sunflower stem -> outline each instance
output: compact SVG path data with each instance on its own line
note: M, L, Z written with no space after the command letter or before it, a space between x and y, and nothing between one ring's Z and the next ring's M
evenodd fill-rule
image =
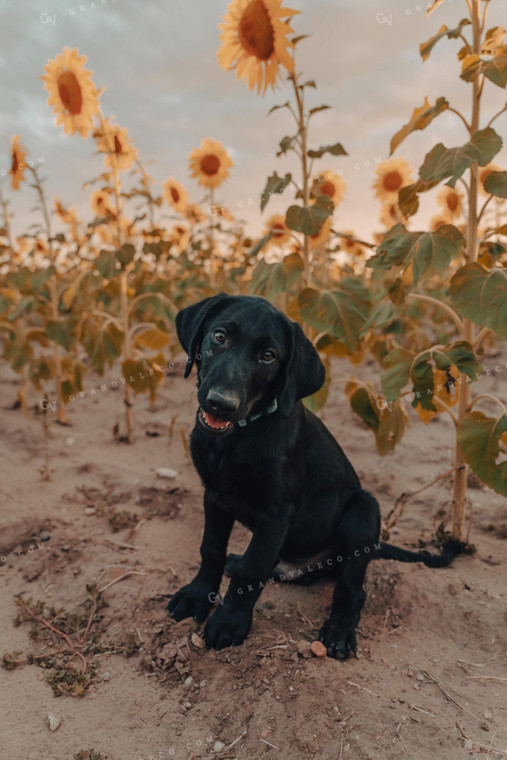
M48 281L48 286L50 297L49 303L51 319L56 322L59 321L59 301L57 283L56 260L56 253L54 249L52 234L51 219L42 185L37 171L37 167L28 167L34 178L34 186L38 193L40 201L42 213L45 225L49 251L50 264L55 270L50 277ZM65 408L63 400L62 385L62 366L61 353L59 344L53 341L53 355L55 363L55 388L57 400L57 416L59 424L66 424L66 419Z
M118 162L116 154L110 145L107 133L107 124L100 110L99 119L111 165L111 172L113 180L113 187L116 209L116 243L118 251L123 243L123 235L121 225L122 214L121 193L121 187ZM131 350L129 330L128 276L128 270L127 266L120 272L120 319L124 336L122 351L122 359L124 364L130 358ZM127 440L129 444L134 444L133 425L133 415L131 397L131 387L125 378L124 391L124 398L126 421Z
M302 180L303 204L306 208L309 203L309 177L307 147L307 131L305 122L304 101L304 94L302 89L298 83L298 75L294 74L289 77L293 85L298 111L298 125L301 144L301 158ZM310 287L311 283L311 267L309 237L305 233L303 243L303 260L304 264L303 279L304 287Z
M459 541L464 541L466 536L466 503L468 468L456 439L455 454L456 471L454 479L454 484L452 510L452 537ZM477 258L478 202L478 164L473 164L470 169L470 180L468 190L468 213L466 235L466 258L468 262L475 262ZM469 3L473 36L472 50L475 55L480 55L481 39L480 0L467 0ZM479 127L481 94L484 81L484 75L481 83L478 76L473 80L472 101L472 112L470 126L471 134L475 133ZM471 402L471 385L463 382L460 387L457 420L458 430L468 413ZM461 339L467 341L470 345L474 345L474 324L470 319L464 318L461 331Z

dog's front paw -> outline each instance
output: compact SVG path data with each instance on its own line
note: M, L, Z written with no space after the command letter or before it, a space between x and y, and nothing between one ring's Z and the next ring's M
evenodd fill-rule
M319 633L319 641L323 643L327 650L327 656L332 658L344 660L348 658L351 653L356 654L356 649L357 645L356 640L355 630L353 625L348 625L342 621L338 620L328 619L323 625Z
M191 583L181 588L170 600L166 606L169 611L169 615L177 621L190 617L200 623L204 621L208 615L210 610L214 603L213 594L208 588L197 582L193 581Z
M252 620L252 615L251 611L241 611L230 609L225 605L217 609L207 622L204 631L204 638L206 642L207 648L221 649L233 645L238 645L242 644L249 632Z

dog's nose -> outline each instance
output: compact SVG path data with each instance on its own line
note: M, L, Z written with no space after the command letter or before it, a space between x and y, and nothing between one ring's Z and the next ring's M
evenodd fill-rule
M212 412L218 415L223 414L230 414L234 412L238 409L240 402L239 398L235 393L215 390L212 389L208 392L206 401L209 408Z

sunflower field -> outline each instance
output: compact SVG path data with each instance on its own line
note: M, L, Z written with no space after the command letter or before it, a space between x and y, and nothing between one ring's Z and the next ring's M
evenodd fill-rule
M148 394L152 403L168 369L181 352L173 324L178 309L217 292L260 295L270 300L300 324L321 355L328 375L322 389L304 402L317 413L324 409L331 384L341 382L347 402L371 434L380 456L392 452L404 437L409 402L425 426L438 415L450 416L456 435L451 534L462 542L467 537L467 479L470 468L487 487L507 496L507 412L504 400L478 390L484 352L498 350L507 335L507 171L495 162L503 144L499 126L505 124L507 72L505 29L486 25L487 10L496 0L467 0L461 4L467 13L453 29L444 25L419 47L424 62L437 45L449 45L449 64L468 87L468 111L454 108L445 96L410 105L406 121L391 138L388 158L376 164L372 195L380 205L380 231L368 237L336 220L347 185L339 166L348 149L333 135L321 146L314 140L315 124L329 105L314 105L316 85L298 67L298 50L305 45L304 15L276 0L233 0L221 18L217 59L225 78L235 71L238 89L247 84L253 99L275 88L281 100L269 110L269 130L292 126L272 144L277 166L256 190L255 201L264 215L263 228L254 233L219 198L232 172L242 171L219 138L206 136L206 118L202 117L202 141L188 155L188 179L169 177L157 186L127 127L103 111L105 83L95 81L83 51L68 46L56 51L40 75L55 126L65 140L86 141L91 178L74 178L88 197L88 219L60 198L48 196L42 171L21 133L11 136L8 172L0 186L0 339L3 359L20 378L15 403L27 416L41 416L47 456L44 477L50 478L48 421L71 422L70 402L85 391L93 372L105 379L115 366L120 369L125 418L115 440L136 445L135 396ZM455 118L456 141L451 147L439 142L421 158L417 172L400 154L400 145L430 125L438 136L438 117ZM26 194L36 204L26 231L15 230L13 219L19 194ZM435 211L426 228L418 229L413 220L426 193ZM372 359L376 365L376 381L360 381L354 368ZM346 378L333 376L333 359L339 357L351 362ZM486 89L494 92L498 109L487 113L483 101ZM285 209L269 215L268 206L283 198ZM428 3L427 16L439 8L442 0Z

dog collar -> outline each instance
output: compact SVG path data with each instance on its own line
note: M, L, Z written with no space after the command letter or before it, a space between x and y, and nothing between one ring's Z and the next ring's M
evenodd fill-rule
M249 417L242 419L237 422L238 426L245 427L248 423L253 421L261 417L275 412L278 408L277 399L275 398L271 404L264 410L255 414L249 416Z

